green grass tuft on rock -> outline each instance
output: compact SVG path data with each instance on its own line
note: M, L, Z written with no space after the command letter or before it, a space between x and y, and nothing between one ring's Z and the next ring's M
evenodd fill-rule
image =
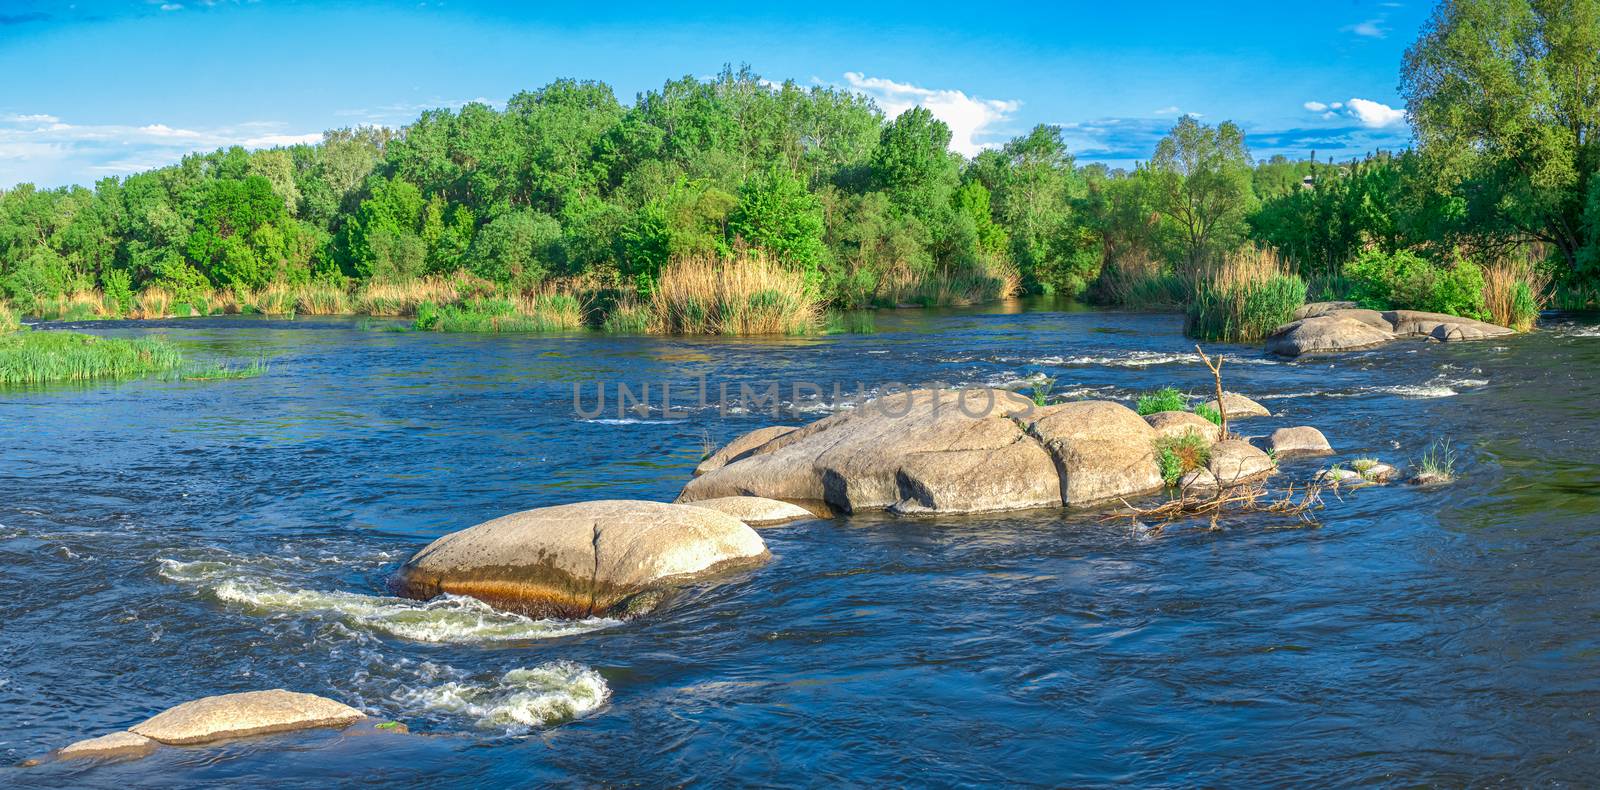
M1168 486L1175 486L1181 480L1182 476L1192 470L1204 467L1209 462L1210 442L1197 432L1192 430L1182 435L1175 437L1162 437L1156 441L1155 448L1163 479Z
M1188 411L1188 397L1176 388L1168 386L1158 390L1140 395L1136 403L1136 411L1141 417L1165 411Z

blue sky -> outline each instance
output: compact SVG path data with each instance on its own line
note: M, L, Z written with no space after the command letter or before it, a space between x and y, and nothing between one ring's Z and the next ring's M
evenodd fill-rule
M1428 3L1339 1L1304 5L1269 2L1201 3L1062 3L1044 10L1019 3L805 3L762 8L750 3L697 2L684 11L658 3L309 2L170 0L66 3L0 0L0 183L77 184L174 162L186 152L234 144L258 147L315 139L323 129L360 124L403 125L423 109L481 100L500 106L509 95L563 77L603 79L625 103L670 77L713 74L725 63L747 63L767 79L842 86L873 96L891 114L920 103L952 125L955 148L969 155L1042 123L1060 124L1079 159L1126 166L1144 158L1180 114L1240 122L1255 156L1346 156L1406 146L1410 136L1396 87L1402 53L1432 10Z

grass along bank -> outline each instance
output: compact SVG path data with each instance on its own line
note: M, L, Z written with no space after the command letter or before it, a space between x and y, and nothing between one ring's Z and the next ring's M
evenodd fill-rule
M154 375L167 375L196 380L236 379L260 376L268 370L264 360L241 366L221 362L209 367L188 367L180 350L161 338L122 339L62 331L43 331L21 327L17 312L4 302L0 302L0 386L131 379Z

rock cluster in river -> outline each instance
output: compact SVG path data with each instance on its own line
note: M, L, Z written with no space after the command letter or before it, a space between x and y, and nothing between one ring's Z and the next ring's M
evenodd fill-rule
M1463 317L1409 310L1378 311L1358 308L1353 302L1318 302L1302 306L1296 313L1296 320L1277 328L1266 340L1266 351L1291 358L1308 354L1345 352L1375 347L1403 337L1422 338L1439 341L1475 340L1512 334L1512 329Z

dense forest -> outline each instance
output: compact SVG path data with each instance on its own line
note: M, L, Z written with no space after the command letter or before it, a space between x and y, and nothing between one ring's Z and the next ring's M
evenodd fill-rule
M402 129L364 128L329 131L320 144L252 151L236 148L189 156L177 165L81 187L38 189L24 183L0 193L0 294L28 314L143 315L214 311L225 303L273 311L258 293L289 294L289 312L356 312L363 292L421 282L454 282L444 300L490 295L523 300L573 295L588 323L659 296L665 278L692 262L721 272L759 266L810 303L841 308L976 300L1021 292L1054 293L1131 306L1187 306L1203 334L1240 339L1310 295L1425 308L1525 324L1546 299L1577 307L1594 301L1600 251L1600 3L1461 0L1444 3L1407 55L1400 77L1418 147L1347 162L1253 160L1240 127L1181 118L1144 163L1129 172L1076 162L1057 127L1042 126L968 160L948 150L950 130L922 107L889 119L868 98L844 90L765 82L747 68L669 82L625 106L603 82L563 80L509 98L502 111L483 104L428 111ZM1233 304L1222 328L1205 329L1212 302ZM313 293L350 294L319 309ZM415 314L413 303L387 312Z

